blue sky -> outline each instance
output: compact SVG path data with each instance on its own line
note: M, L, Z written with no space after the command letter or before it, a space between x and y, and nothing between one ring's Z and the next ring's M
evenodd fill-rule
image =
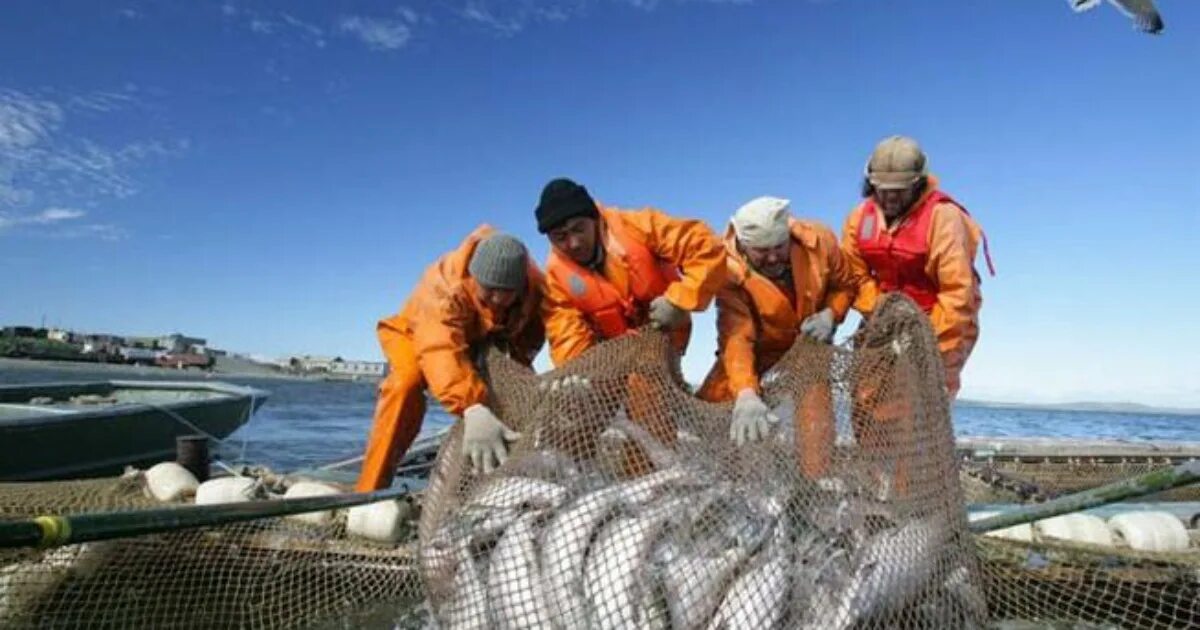
M1118 400L1200 407L1196 321L1200 180L1200 2L1161 0L1167 29L1160 38L1141 35L1109 5L1078 16L1064 2L801 0L446 0L439 2L6 2L0 33L0 219L0 319L135 334L175 330L206 337L219 347L268 355L305 352L378 359L373 322L398 308L424 266L483 221L524 237L540 260L547 251L531 217L540 187L550 177L572 175L606 202L699 217L721 230L733 209L756 195L792 198L796 213L839 227L855 202L863 161L876 140L893 132L914 135L926 146L934 172L986 227L1000 275L986 280L981 340L964 375L963 396L1017 401ZM711 313L701 317L684 368L692 379L703 377L715 348Z

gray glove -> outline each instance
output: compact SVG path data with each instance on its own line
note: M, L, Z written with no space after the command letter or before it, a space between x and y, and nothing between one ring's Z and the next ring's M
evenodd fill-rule
M653 299L649 306L649 318L651 326L656 329L669 331L680 327L686 320L688 312L671 303L665 296L660 296Z
M730 427L730 437L739 447L750 441L756 441L765 437L772 426L778 423L778 417L773 414L753 389L744 389L738 395L734 405L732 419Z
M836 326L833 312L830 308L826 308L807 317L800 325L800 332L807 337L821 342L828 343L832 342Z
M481 404L475 404L465 410L463 415L464 421L463 454L471 460L475 474L491 472L507 460L507 448L504 441L515 441L521 437L520 433L507 428L493 413L489 408Z

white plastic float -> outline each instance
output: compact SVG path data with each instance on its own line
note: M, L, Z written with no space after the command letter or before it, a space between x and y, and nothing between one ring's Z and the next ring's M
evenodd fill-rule
M260 486L256 480L249 477L231 476L212 479L200 484L195 493L195 505L209 505L229 503L247 502L260 497Z
M161 502L174 502L194 496L200 484L194 475L180 464L173 462L163 462L153 466L145 472L146 491L153 498Z
M985 536L1021 542L1033 542L1033 527L1029 524L1022 524L998 530L987 532ZM969 521L974 521L1002 514L1000 511L988 511L971 514L969 516Z
M342 491L337 488L327 484L311 481L298 481L289 486L282 498L286 499L325 496L338 494ZM335 511L312 512L290 515L287 518L297 521L319 526L328 524L334 519Z
M403 534L405 524L411 516L412 506L407 500L389 500L350 508L348 512L347 530L350 534L381 542L392 543L398 542Z
M1107 546L1112 547L1114 543L1111 532L1103 519L1089 514L1073 513L1038 521L1033 524L1034 533L1040 540L1053 539L1069 542Z
M1134 550L1156 552L1170 552L1187 551L1189 544L1189 535L1179 518L1167 512L1155 511L1141 511L1118 514L1109 519L1108 526L1116 539L1122 541Z

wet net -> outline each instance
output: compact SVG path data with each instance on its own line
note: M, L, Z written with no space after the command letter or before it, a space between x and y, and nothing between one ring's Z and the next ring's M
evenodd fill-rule
M491 475L475 476L459 454L461 434L452 433L434 469L420 525L420 568L435 617L445 626L459 628L783 628L949 628L981 625L988 618L973 540L967 531L941 363L928 324L910 301L886 301L854 342L855 350L799 341L763 378L763 397L779 420L766 438L737 447L730 439L731 405L697 401L681 378L665 337L645 333L599 346L565 368L539 376L497 354L487 364L496 410L524 434L505 466Z
M562 369L540 376L494 352L482 360L495 412L522 433L505 464L491 474L475 475L462 457L461 425L452 429L438 456L411 529L391 544L352 536L343 512L317 523L281 518L48 549L0 550L0 628L954 628L967 627L1200 628L1200 558L1186 528L1108 527L1103 522L1026 526L983 537L968 534L964 499L1003 484L970 472L956 459L941 362L927 320L908 299L888 296L869 323L845 347L799 342L763 376L763 398L778 420L763 439L736 447L730 436L731 403L702 403L682 379L668 341L654 332L602 344ZM142 477L30 484L0 484L0 520L151 507ZM249 470L259 496L276 495L292 481ZM1026 501L1017 488L1005 497Z

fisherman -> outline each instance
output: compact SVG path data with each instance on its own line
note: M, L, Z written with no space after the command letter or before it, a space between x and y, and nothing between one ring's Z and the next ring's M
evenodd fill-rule
M516 360L529 366L544 343L544 330L540 315L542 277L520 240L483 225L471 233L457 249L439 258L425 273L400 313L377 323L377 333L389 364L389 373L380 386L374 421L356 490L369 491L390 486L397 463L411 445L420 430L426 409L425 394L427 389L450 414L463 417L463 455L470 459L476 473L489 472L506 460L507 442L520 438L518 433L503 424L487 406L487 387L472 361L488 343L500 348Z
M858 288L854 308L869 318L881 294L899 291L907 295L929 316L943 360L949 397L952 401L960 387L960 374L979 336L978 316L982 303L979 275L973 265L978 246L982 240L989 270L994 275L985 234L964 208L940 189L938 179L928 172L926 156L914 139L894 135L878 143L865 168L862 193L865 200L850 213L843 229L842 248Z
M676 348L681 354L686 349L691 325L689 312L705 309L725 278L725 252L714 232L700 220L673 218L656 209L622 210L595 203L586 188L567 178L558 178L545 185L536 212L538 231L548 236L552 248L546 267L546 288L543 309L551 358L558 367L602 341L615 338L646 324L671 333Z
M700 220L674 218L656 209L623 210L596 203L585 187L567 178L557 178L545 185L535 212L539 232L548 236L552 248L547 263L543 314L552 363L561 366L603 341L619 337L646 325L670 334L673 347L681 354L686 350L692 325L689 312L705 310L725 279L725 252L718 237ZM640 410L653 406L646 403L658 398L650 380L634 372L627 377L625 391L613 394L623 398L629 416L669 446L675 443L675 431L669 419L640 417ZM558 427L554 430L570 440L568 451L579 457L593 456L598 427ZM625 450L623 471L634 477L651 469L643 451L630 444Z
M711 402L735 401L729 435L739 445L763 438L776 420L761 397L760 377L786 353L800 335L821 343L830 343L853 300L853 280L843 260L834 231L817 222L792 218L789 200L761 196L740 207L732 217L725 238L728 266L728 280L717 296L718 351L716 361L697 395ZM802 404L796 406L796 433L802 470L812 479L826 472L835 437L829 384L813 384L803 394Z
M979 335L978 317L982 302L979 275L973 266L978 245L982 241L990 272L992 267L984 232L963 207L939 189L937 178L929 173L926 156L914 139L894 135L879 142L866 164L862 187L863 202L852 211L845 222L841 246L858 292L853 307L869 319L880 298L888 292L902 292L928 315L943 362L947 398L952 401L959 391L961 371ZM919 451L912 437L913 410L906 399L886 394L892 390L875 375L870 359L854 364L852 428L867 457L889 470L875 470L880 482L879 497L907 493L912 454Z

